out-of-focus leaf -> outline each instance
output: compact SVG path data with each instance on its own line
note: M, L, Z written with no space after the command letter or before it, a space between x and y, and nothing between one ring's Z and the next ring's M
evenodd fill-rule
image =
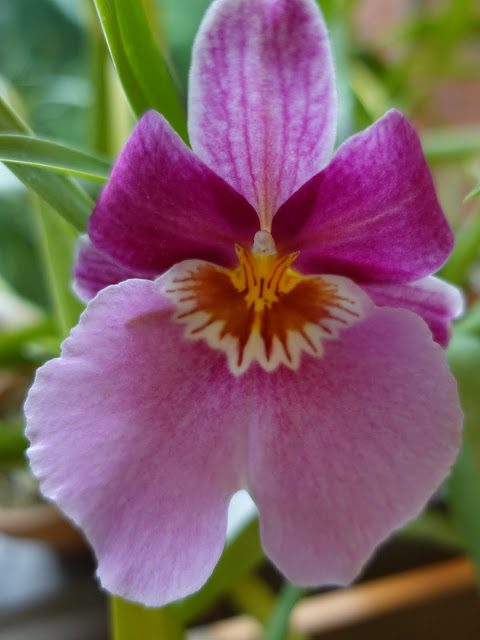
M480 154L480 127L460 127L458 128L441 129L426 131L422 136L422 145L427 159L430 163L451 162L474 156Z
M149 27L142 1L134 2L123 0L95 0L97 11L112 58L126 95L135 114L139 117L149 109L153 108L162 113L183 138L187 139L185 114L167 65L154 40Z
M456 234L454 249L447 262L439 273L441 277L455 284L462 286L466 284L471 267L477 258L480 252L480 213L478 210Z
M48 356L55 354L45 353L45 357L36 357L40 356L38 345L44 341L56 341L57 331L54 322L50 319L46 319L32 326L17 330L4 331L0 332L0 367L5 367L29 363L41 363Z
M469 441L475 458L480 468L480 337L480 326L478 334L468 331L468 325L464 325L467 330L463 331L456 330L450 342L447 353L450 367L457 381L461 403L465 418L465 428L468 433Z
M449 505L455 520L464 538L466 547L474 564L477 580L477 585L480 590L480 475L471 450L467 431L464 435L463 445L448 482L448 495Z
M28 444L28 442L23 433L23 428L21 424L13 424L5 422L0 422L0 463L11 462L17 462L23 458L23 454Z
M107 181L110 171L110 163L105 159L94 156L59 143L30 136L15 134L0 134L0 161L37 167L42 167L62 173L66 173L97 181Z
M111 602L112 640L182 640L184 636L176 608L172 605L158 609L146 608L139 604L127 601L117 597L113 597Z
M478 185L478 186L468 193L466 197L464 199L464 203L468 202L480 196L480 185Z
M73 293L71 288L72 274L72 266L76 242L78 234L45 203L36 198L36 210L40 244L45 270L50 284L49 289L60 335L65 338L73 326L78 322L78 318L84 306Z
M79 230L84 230L94 203L82 188L69 177L58 175L45 169L5 162L5 164L15 176L45 201L71 225ZM28 135L32 132L23 121L0 97L0 132L7 133L15 133Z
M472 319L467 317L455 332L447 351L449 363L458 383L460 399L465 418L464 422L465 426L463 446L448 482L448 495L450 508L469 552L475 565L478 585L480 589L480 395L479 391L480 351L480 322L476 325L475 321L480 319L475 313Z
M195 594L178 603L179 612L182 620L187 622L202 611L226 590L233 583L240 577L252 570L264 557L259 538L258 520L256 518L226 546L222 556L212 575L203 588Z

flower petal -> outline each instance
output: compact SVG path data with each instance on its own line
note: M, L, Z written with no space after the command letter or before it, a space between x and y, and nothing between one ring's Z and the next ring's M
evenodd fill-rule
M115 261L109 256L94 247L86 234L79 239L77 256L74 268L74 273L75 279L73 284L73 288L75 292L82 301L87 302L94 297L101 290L109 285L116 284L128 279L137 278L154 279L158 274L151 272L140 272L124 266Z
M209 349L205 344L182 340L182 328L171 322L172 304L160 294L161 281L130 280L103 290L88 306L73 334L64 344L62 356L40 368L26 404L30 460L44 495L54 501L86 532L99 560L98 574L104 587L115 594L155 607L193 592L205 582L222 552L225 538L228 505L231 495L241 487L246 447L246 421L252 411L243 384L225 373L224 356Z
M365 131L352 137L340 147L329 166L315 177L288 200L275 217L272 231L279 250L284 253L301 250L296 266L308 273L336 273L356 280L397 282L414 281L431 274L441 267L453 247L453 236L437 200L431 176L425 161L418 137L414 129L401 113L392 110Z
M335 135L336 119L336 99L332 60L324 21L315 2L310 0L215 0L206 15L198 33L193 50L189 98L189 131L193 149L201 158L249 201L257 211L263 228L269 229L273 216L280 205L307 180L322 168L331 153Z
M137 271L148 271L160 274L174 264L186 258L198 258L212 261L227 266L235 262L234 242L250 245L259 224L254 211L246 201L192 153L161 115L152 110L142 117L114 166L111 178L101 195L90 222L89 235L95 246L118 262Z
M460 315L463 309L463 298L459 289L435 277L428 277L416 282L407 284L392 284L370 283L361 285L377 306L383 306L410 309L422 317L432 331L433 337L442 347L446 347L448 343L450 334L450 324L452 320Z
M446 476L459 448L462 418L454 380L448 369L442 349L433 342L426 326L419 317L405 310L375 309L369 318L353 326L342 334L342 339L326 343L324 358L315 360L306 355L298 373L283 369L263 377L260 387L256 425L250 432L249 463L249 487L259 510L263 545L267 554L290 580L301 585L346 584L353 580L378 543L420 511L428 498Z

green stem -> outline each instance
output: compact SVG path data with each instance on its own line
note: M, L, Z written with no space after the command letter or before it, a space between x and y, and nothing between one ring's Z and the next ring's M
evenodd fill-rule
M266 627L263 640L299 640L303 637L289 631L289 622L290 614L294 606L300 597L304 594L304 590L289 583L285 582L279 597L275 608Z
M177 613L175 606L167 606L160 609L148 609L138 604L126 601L114 596L111 601L112 640L181 640L185 637Z

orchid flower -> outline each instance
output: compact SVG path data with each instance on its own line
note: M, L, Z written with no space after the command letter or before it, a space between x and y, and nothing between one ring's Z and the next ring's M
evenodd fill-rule
M189 94L190 150L159 113L147 112L133 131L95 208L75 269L77 291L91 302L63 346L62 355L40 368L26 404L31 465L44 495L58 504L84 531L97 556L99 580L109 592L155 607L199 590L211 573L224 547L228 504L234 492L246 487L258 507L262 542L266 554L291 581L304 586L351 583L379 542L416 515L447 474L459 448L461 419L455 383L444 360L449 321L460 312L459 292L430 275L443 265L452 247L452 235L438 202L416 132L396 110L342 144L328 164L335 138L336 100L332 59L323 19L314 0L213 0L194 43Z

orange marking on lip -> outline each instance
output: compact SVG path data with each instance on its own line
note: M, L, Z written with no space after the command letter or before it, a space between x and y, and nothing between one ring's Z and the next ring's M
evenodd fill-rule
M187 324L187 336L193 339L205 338L212 347L225 350L234 373L241 373L255 360L268 370L272 370L281 362L292 368L298 366L300 350L306 351L318 357L322 352L321 340L336 338L338 324L344 327L361 317L357 301L343 295L335 278L330 276L305 276L290 268L298 254L282 255L267 255L254 253L236 246L240 266L230 270L206 262L192 261L185 277L171 279L165 293L174 299L178 308L173 320Z

